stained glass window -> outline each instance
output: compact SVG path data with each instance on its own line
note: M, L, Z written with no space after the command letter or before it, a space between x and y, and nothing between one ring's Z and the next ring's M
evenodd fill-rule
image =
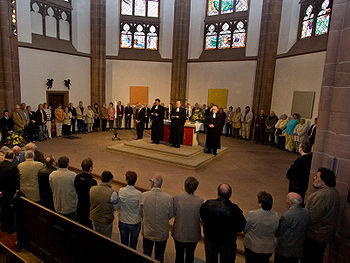
M212 49L216 49L217 43L217 34L215 25L211 24L208 28L208 31L206 35L205 49L208 50Z
M236 0L236 12L238 12L247 11L248 9L248 0Z
M210 50L238 48L244 48L246 45L246 28L248 16L249 0L207 0L208 5L207 8L207 15L205 19L205 33L204 50Z
M149 0L148 3L148 17L158 17L159 15L159 1L157 0Z
M316 29L315 34L318 35L322 35L328 33L329 24L330 20L330 15L331 9L329 8L329 4L330 4L329 0L325 0L322 4L321 8L322 8L320 12L318 14L316 25Z
M132 15L132 12L133 0L122 0L121 7L121 14L124 15Z
M123 27L123 29L121 33L121 39L120 44L122 48L132 48L132 34L130 30L130 25L128 24L124 24Z
M218 44L218 48L221 49L230 48L231 46L231 31L229 29L230 27L228 23L224 23L222 26L222 31L220 31L219 36Z
M145 33L142 31L144 30L143 26L139 24L136 28L136 32L134 34L134 43L133 47L137 49L144 49L145 47Z
M331 7L334 0L309 0L301 4L302 11L303 15L301 16L300 27L300 38L303 39L312 37L316 36L320 36L328 33L330 24L331 14Z
M158 50L159 32L159 10L160 0L121 0L121 14L120 18L122 29L120 36L120 47L130 49ZM135 21L131 22L133 19L135 16Z
M232 13L234 9L234 0L222 0L221 3L221 14L225 14Z
M208 10L207 15L209 16L218 15L219 13L219 9L220 1L218 0L208 0Z
M244 27L245 27L244 23L241 21L240 21L236 24L236 28L233 33L233 39L232 48L240 48L245 47L246 35L246 31Z
M313 19L314 21L313 6L311 5L310 4L306 10L306 12L303 21L302 25L302 29L301 38L311 37L313 28Z
M152 26L149 27L149 32L147 34L147 49L152 50L157 50L158 46L158 36L156 32L156 27L152 25Z
M137 16L146 16L146 0L135 0L135 10L134 15Z

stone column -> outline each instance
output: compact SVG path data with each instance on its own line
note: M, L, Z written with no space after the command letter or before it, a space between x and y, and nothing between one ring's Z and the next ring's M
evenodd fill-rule
M172 71L171 80L171 92L170 99L173 104L179 99L184 105L186 101L187 70L187 61L188 55L189 35L190 14L191 4L191 0L175 0L174 20L173 39Z
M257 116L260 109L264 109L267 115L269 113L271 106L276 60L279 37L281 14L283 0L264 0L263 4L259 44L256 72L254 88L253 103L253 108L254 116Z
M97 102L100 105L105 103L105 82L106 60L106 0L91 0L91 105Z
M337 188L340 194L341 200L341 205L339 221L339 225L335 241L331 244L328 258L328 262L349 262L350 256L350 53L349 49L350 45L350 0L335 0L333 5L331 23L328 41L327 53L320 98L318 124L313 157L312 169L309 188L312 192L312 178L319 167L326 167L332 169L336 173L337 179Z
M19 60L18 55L18 40L16 35L14 35L10 29L10 28L9 0L1 0L0 3L0 110L1 114L4 109L10 110L10 114L13 111L15 104L19 104L21 99L20 88Z

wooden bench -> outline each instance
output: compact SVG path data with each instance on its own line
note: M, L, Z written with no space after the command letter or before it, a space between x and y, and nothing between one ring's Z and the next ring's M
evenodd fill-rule
M87 263L91 262L108 262L129 263L134 262L145 263L156 262L156 261L128 247L116 242L58 214L23 197L19 197L16 202L17 224L17 234L19 244L35 255L46 263L57 262Z

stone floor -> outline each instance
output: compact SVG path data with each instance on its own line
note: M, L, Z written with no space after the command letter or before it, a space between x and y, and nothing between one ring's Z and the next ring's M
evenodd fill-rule
M231 200L239 205L244 212L258 208L256 195L260 191L266 191L272 194L274 201L273 210L281 213L287 209L285 202L288 186L288 182L285 176L287 170L291 163L298 157L294 154L288 153L271 147L235 139L223 136L221 142L228 150L210 162L195 170L190 170L175 166L135 157L107 150L107 146L124 143L133 139L137 136L134 130L123 130L119 132L120 141L112 141L113 134L109 132L92 133L85 135L77 135L77 139L56 138L43 142L37 142L39 150L47 154L53 154L57 160L61 155L67 155L70 159L70 166L79 167L82 160L88 157L92 158L94 162L94 173L98 174L105 170L110 170L118 181L124 181L124 175L127 170L132 170L138 173L137 185L146 188L150 187L149 179L156 174L162 175L164 179L163 190L174 196L184 192L183 183L188 176L195 176L200 183L196 194L206 199L216 198L218 183L228 183L232 186L233 192ZM172 238L169 238L164 262L174 262L174 244ZM203 244L199 243L195 256L203 260L204 256ZM117 220L115 220L113 239L119 241L119 235L117 227ZM145 131L145 138L150 138L150 131ZM205 135L201 134L199 139L205 142ZM142 251L141 241L137 250ZM237 262L243 262L242 258L238 257Z

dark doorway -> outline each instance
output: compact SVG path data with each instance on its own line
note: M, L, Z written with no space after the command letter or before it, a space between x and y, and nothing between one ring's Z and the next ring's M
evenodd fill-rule
M53 110L57 108L59 103L60 104L61 104L63 109L64 106L68 106L69 99L69 95L68 91L47 91L47 101L49 105L51 105Z

